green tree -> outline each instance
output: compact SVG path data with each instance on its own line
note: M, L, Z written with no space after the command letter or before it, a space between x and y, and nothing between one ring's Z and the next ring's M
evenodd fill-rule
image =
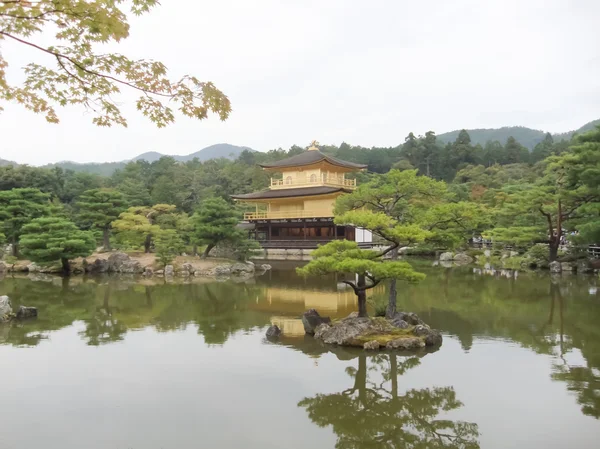
M78 211L78 220L88 228L95 228L101 230L103 234L103 245L105 250L110 250L110 235L111 223L118 218L121 213L126 210L126 202L123 196L120 192L110 189L94 189L83 192L76 204Z
M184 244L177 231L173 229L166 229L158 232L155 239L155 251L157 259L164 267L173 261L176 256L180 254L183 248Z
M44 216L49 214L50 208L49 196L37 189L31 188L18 188L6 191L0 191L0 220L3 232L12 245L13 256L18 257L18 252L19 240L23 226L31 222L33 219Z
M559 156L552 156L544 161L545 169L543 177L530 184L522 184L506 187L496 195L496 227L487 234L497 241L516 244L547 242L549 249L549 261L557 260L561 237L568 231L580 230L580 241L590 243L600 236L600 227L598 223L600 215L600 183L597 178L600 171L600 129L578 137L569 151Z
M151 207L130 207L124 212L120 214L119 219L112 222L112 227L129 242L133 243L137 246L143 246L146 253L150 252L153 238L161 231L161 227L158 223L162 216L174 214L176 209L175 205L162 204L158 204Z
M61 261L64 274L70 274L71 270L69 261L78 257L87 257L94 251L96 244L93 234L89 231L82 231L72 222L60 217L44 217L34 219L23 227L21 239L21 245L23 249L23 253L33 261L43 263Z
M192 220L194 228L194 237L198 243L207 245L205 250L201 257L206 258L210 252L217 244L238 239L240 231L235 227L239 222L239 214L231 205L221 198L209 198L201 203L196 213L192 216Z
M90 2L75 0L44 1L0 1L0 40L38 51L40 55L51 56L55 63L54 67L32 62L24 67L25 80L21 86L9 84L6 74L8 63L0 54L0 100L15 101L31 111L44 114L47 122L58 123L58 118L54 105L82 105L94 113L93 122L99 126L128 125L114 96L124 88L141 93L135 105L139 111L161 128L174 121L174 105L183 115L202 120L211 112L218 114L223 121L227 118L231 110L229 99L210 82L202 82L195 77L187 75L176 81L167 78L167 69L161 62L149 60L132 60L122 55L105 51L105 44L118 43L129 37L129 26L124 6L129 5L132 14L139 15L146 13L159 4L157 0L99 0ZM34 38L51 37L51 42L43 44Z
M414 282L424 279L425 275L414 271L409 263L401 261L394 261L384 262L383 257L388 251L377 252L360 249L357 243L345 240L336 240L314 250L311 255L312 259L306 266L297 269L298 274L304 276L329 274L333 273L341 275L351 273L357 280L347 280L341 281L352 288L357 297L359 317L368 317L367 310L366 291L374 287L384 280L389 279L398 279ZM415 231L410 229L407 234L414 235ZM397 229L398 233L407 231Z
M352 194L342 196L337 201L335 211L335 222L339 225L351 225L367 229L388 243L388 248L384 251L390 254L392 261L398 260L398 247L408 246L438 237L437 242L442 241L447 245L453 245L465 239L465 235L478 226L476 205L470 206L464 203L450 203L448 199L450 195L444 182L434 180L425 176L417 176L416 170L406 171L392 170L386 174L378 176L368 183L360 185ZM391 283L388 309L386 314L390 317L396 313L396 280L392 278Z

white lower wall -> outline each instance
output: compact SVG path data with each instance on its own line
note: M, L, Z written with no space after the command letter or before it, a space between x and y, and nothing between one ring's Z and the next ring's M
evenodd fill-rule
M363 228L355 228L355 241L358 243L371 243L372 241L372 232Z

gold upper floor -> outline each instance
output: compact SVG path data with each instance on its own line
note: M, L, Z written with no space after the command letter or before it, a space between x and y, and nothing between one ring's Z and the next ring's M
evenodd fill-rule
M287 189L303 187L313 187L320 186L339 187L352 190L356 188L356 179L346 179L346 173L342 171L333 171L318 167L301 169L283 171L281 177L273 178L270 179L270 189Z

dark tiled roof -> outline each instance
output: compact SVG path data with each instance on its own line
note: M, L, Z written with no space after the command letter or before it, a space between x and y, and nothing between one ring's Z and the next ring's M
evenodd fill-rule
M310 165L322 161L326 161L333 165L355 169L363 169L367 167L367 165L360 164L344 161L338 159L324 154L319 151L314 150L312 151L306 151L297 155L288 158L269 164L262 164L261 167L266 168L273 168L293 166L301 166Z
M268 190L246 194L236 195L230 196L235 199L242 199L246 200L257 199L271 199L291 197L308 196L322 195L340 192L345 192L349 193L352 191L342 188L322 186L315 187L294 188L286 189Z

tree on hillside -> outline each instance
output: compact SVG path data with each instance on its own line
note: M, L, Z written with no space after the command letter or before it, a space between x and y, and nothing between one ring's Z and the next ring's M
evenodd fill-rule
M0 191L0 218L1 228L7 239L12 245L13 256L18 256L19 239L21 235L23 226L31 222L33 219L44 216L49 214L50 208L49 196L37 189L31 188L18 188L5 191Z
M163 215L175 214L176 207L174 205L162 204L157 204L151 207L130 207L124 212L120 214L119 218L112 223L112 227L128 241L136 246L144 246L145 253L149 253L151 248L153 237L160 233L161 227L158 223Z
M509 136L504 147L504 154L505 158L503 162L505 164L510 164L517 163L528 162L530 157L528 149L521 145L514 137Z
M139 92L140 96L136 103L137 109L161 128L175 121L175 108L186 116L201 120L207 118L209 112L215 113L224 121L232 110L228 98L210 82L203 82L188 74L177 81L167 78L167 69L161 62L150 60L132 60L122 55L105 51L105 44L121 42L129 36L129 25L125 7L129 6L131 15L145 14L160 3L156 0L106 0L88 1L70 0L44 1L0 1L0 39L5 45L14 44L37 50L41 56L53 58L54 66L32 62L24 67L25 79L22 85L10 84L6 73L8 62L0 56L0 100L15 101L31 111L44 114L49 123L58 123L58 117L54 106L81 105L94 113L93 123L100 126L128 125L114 96L124 88ZM50 45L42 44L41 34L46 37L53 34L54 39Z
M436 242L451 246L457 242L464 241L478 224L478 206L461 203L452 203L448 201L449 195L446 185L443 181L437 181L425 176L417 176L416 170L401 171L393 170L376 178L372 181L361 185L351 194L340 197L336 203L335 214L335 222L339 225L351 225L367 229L387 242L389 246L386 251L390 254L392 260L397 260L399 247L411 245L435 238ZM396 280L392 278L391 282L388 308L386 314L391 317L396 313Z
M301 276L333 274L344 275L349 273L353 275L351 280L343 280L342 282L350 286L357 297L359 317L367 317L366 291L374 287L385 279L404 280L415 282L423 279L425 275L414 270L409 263L401 261L384 262L383 257L388 251L377 252L360 249L356 242L344 240L336 240L319 247L311 253L312 260L305 266L296 270Z
M96 243L92 232L79 230L74 223L63 218L55 217L44 217L35 219L23 227L23 233L21 237L21 243L23 250L23 254L35 262L47 263L60 260L64 274L71 274L70 262L73 258L90 256L95 248Z
M518 244L545 241L549 244L549 258L551 262L557 260L561 239L565 232L580 230L580 242L593 242L600 234L599 223L600 211L600 186L597 178L600 173L600 129L578 137L568 153L546 159L544 176L531 184L524 184L506 187L496 194L496 228L488 232L489 236L500 242Z
M118 218L121 213L126 209L126 201L121 193L111 189L92 189L84 192L79 198L76 204L78 211L78 218L80 222L86 225L86 228L95 228L103 231L103 245L105 250L110 250L110 235L111 223Z
M223 199L218 198L210 198L202 202L197 211L192 217L192 221L194 228L194 237L198 243L207 245L205 250L201 257L206 258L212 249L218 244L222 242L231 241L240 238L240 231L235 227L239 222L239 215L235 209Z

